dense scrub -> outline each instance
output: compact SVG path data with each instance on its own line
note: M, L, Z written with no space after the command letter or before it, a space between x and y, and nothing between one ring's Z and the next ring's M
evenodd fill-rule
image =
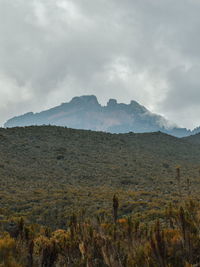
M136 134L111 134L47 126L4 129L0 129L0 266L10 267L19 266L40 266L44 267L63 266L117 266L200 266L199 251L200 247L199 230L200 221L199 210L200 168L200 146L198 142L198 135L191 139L179 139L162 133ZM115 193L119 199L119 208L115 201L112 209L112 198ZM185 203L186 198L190 199Z
M47 227L40 227L36 225L25 224L23 219L16 219L6 223L2 224L2 231L0 235L0 262L1 266L27 266L31 267L36 266L57 267L68 266L99 266L120 267L133 266L144 267L148 266L152 267L177 266L183 267L196 266L200 266L200 224L199 203L189 200L178 207L170 204L165 210L165 215L162 220L158 220L148 224L133 217L126 217L118 219L117 214L118 205L114 204L117 200L116 196L113 202L113 223L109 218L97 216L96 218L85 219L84 215L80 216L72 214L67 226L65 229L58 229L54 231Z
M132 133L126 134L115 134L69 129L60 127L44 126L42 127L28 127L22 128L0 129L0 215L5 218L9 215L26 217L31 222L47 225L56 228L64 227L66 220L74 209L80 212L84 209L87 214L105 214L111 216L109 205L113 194L117 192L120 197L121 206L120 215L143 214L143 211L148 210L152 217L160 212L160 207L171 201L177 201L180 186L183 195L188 195L188 177L190 190L193 195L198 195L200 188L200 176L199 172L200 146L196 144L161 133L137 134ZM176 179L176 165L181 165L181 183Z

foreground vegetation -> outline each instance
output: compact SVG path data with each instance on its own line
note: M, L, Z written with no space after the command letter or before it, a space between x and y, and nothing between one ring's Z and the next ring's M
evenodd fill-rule
M165 210L165 215L162 220L158 220L149 224L143 222L131 216L118 219L117 215L119 206L118 199L114 195L113 202L113 222L104 217L100 217L85 219L83 214L79 218L75 213L71 217L66 228L53 231L47 227L42 227L35 225L26 224L22 218L18 219L2 224L2 231L0 235L0 266L10 267L31 266L44 266L48 267L59 266L87 266L91 267L95 266L104 267L102 266L117 267L136 266L140 267L145 266L159 267L176 266L200 266L200 207L199 203L189 200L177 208L170 204Z

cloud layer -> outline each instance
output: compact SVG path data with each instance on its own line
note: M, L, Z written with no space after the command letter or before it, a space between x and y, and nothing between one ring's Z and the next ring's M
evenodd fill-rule
M154 112L160 113L169 119L182 126L193 127L200 125L200 106L198 102L200 95L200 37L199 33L200 23L200 2L193 0L123 0L75 0L0 0L0 124L12 116L31 111L37 111L69 101L74 95L95 94L103 104L110 98L116 98L122 102L128 102L132 99L138 101Z

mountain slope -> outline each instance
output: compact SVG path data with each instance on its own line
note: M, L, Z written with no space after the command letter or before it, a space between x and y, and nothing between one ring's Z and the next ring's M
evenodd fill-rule
M29 112L21 116L15 117L7 121L4 126L7 127L41 125L51 125L64 126L77 129L88 129L98 131L102 131L114 133L121 133L134 132L136 133L160 131L179 137L190 135L192 132L184 128L179 128L171 124L163 117L152 113L135 101L131 101L130 104L117 103L116 99L110 99L106 106L101 106L98 102L96 97L91 95L91 96L74 97L69 103L64 103L54 108L38 113Z
M181 138L184 140L193 144L195 144L200 145L200 133L198 133L187 137Z
M192 144L186 140L177 138L160 132L139 134L130 133L126 134L114 134L71 129L52 126L33 126L31 127L0 129L0 201L0 213L26 217L35 222L50 225L56 219L59 224L66 219L66 214L71 214L74 209L87 209L88 213L95 212L100 213L110 211L110 205L113 194L117 192L120 198L120 214L128 214L132 212L141 212L146 209L158 210L160 206L178 196L178 183L176 177L176 166L181 166L181 191L187 195L187 179L190 178L192 195L199 194L200 185L199 174L200 145Z
M103 184L107 182L107 177L115 183L121 182L121 179L126 178L130 179L133 183L141 179L144 183L147 177L158 178L163 170L165 172L165 176L169 178L173 178L172 174L176 165L182 165L185 171L191 172L191 166L199 164L200 152L200 146L174 137L160 132L154 133L135 134L131 133L127 134L111 134L100 132L95 132L80 130L67 129L62 127L45 126L39 127L34 126L32 127L4 129L0 129L0 151L1 163L4 167L0 169L0 175L4 177L9 176L16 176L22 179L65 179L69 182L76 180L80 181L85 179L89 182ZM168 166L167 170L162 165L166 163Z

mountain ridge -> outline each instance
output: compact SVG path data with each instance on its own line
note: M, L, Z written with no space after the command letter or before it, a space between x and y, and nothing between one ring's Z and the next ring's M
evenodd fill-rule
M102 106L98 101L96 95L86 95L81 97L75 96L71 101L38 113L29 112L22 115L11 118L4 125L4 127L28 126L37 125L49 125L62 126L70 128L91 130L115 133L122 133L133 132L137 133L161 131L178 137L184 137L193 134L193 131L174 125L163 117L151 112L145 107L132 99L129 104L118 103L116 99L109 99L106 106ZM198 133L200 129L196 128L194 133Z

